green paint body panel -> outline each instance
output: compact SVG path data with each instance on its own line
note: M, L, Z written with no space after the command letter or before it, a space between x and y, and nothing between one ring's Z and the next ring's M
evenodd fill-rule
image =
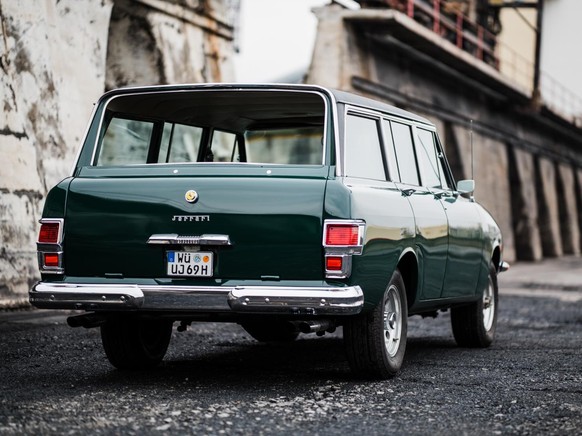
M151 174L148 168L143 168L140 175L135 167L133 177L99 177L100 169L85 170L71 183L66 217L67 231L65 242L66 261L65 266L67 273L76 276L102 276L120 274L126 277L166 277L165 252L172 247L147 244L149 237L155 234L173 234L196 236L207 234L228 235L233 245L226 247L210 247L215 256L214 275L223 279L259 279L263 276L277 277L283 280L301 279L313 280L322 278L322 218L326 168L317 168L304 172L305 177L284 175L284 171L273 169L268 176L265 168L213 168L213 176L197 175L197 169L179 167L179 174L173 175L174 168L168 166L166 175ZM186 191L195 189L200 199L192 205L184 199ZM177 217L202 216L204 221L181 221ZM82 177L94 173L97 177Z

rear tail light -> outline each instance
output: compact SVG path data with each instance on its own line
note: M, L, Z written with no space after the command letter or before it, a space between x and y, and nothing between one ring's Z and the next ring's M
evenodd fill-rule
M346 278L350 276L352 267L352 255L362 255L366 225L364 221L360 220L325 220L324 225L323 240L323 244L325 252L325 272L327 278Z
M327 226L326 239L326 245L333 246L354 246L358 245L359 239L359 226L355 224L344 225L342 224L331 224Z
M326 270L331 271L341 271L342 269L343 264L343 260L341 256L329 256L325 258L326 262Z
M46 222L41 224L38 241L40 243L55 243L53 244L59 243L60 223L56 222Z
M64 219L51 219L47 218L40 220L41 225L37 245L38 260L40 272L44 274L64 274L63 261L63 245L62 247Z
M44 266L47 267L58 267L59 265L59 255L56 253L43 253Z

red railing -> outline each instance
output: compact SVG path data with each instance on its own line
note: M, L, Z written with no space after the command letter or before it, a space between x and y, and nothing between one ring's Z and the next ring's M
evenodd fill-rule
M533 94L533 76L534 66L532 60L526 58L508 46L499 42L495 34L471 20L458 8L443 7L443 0L384 0L390 7L399 10L466 52L496 69L500 74L521 87L525 93ZM575 94L545 72L541 72L541 95L543 103L554 111L578 126L582 128L582 97Z
M402 4L398 9L405 10L407 15L430 29L435 33L441 36L461 49L470 53L480 60L484 61L496 68L499 68L499 63L495 52L496 36L483 27L470 20L461 10L443 8L441 0L396 0Z

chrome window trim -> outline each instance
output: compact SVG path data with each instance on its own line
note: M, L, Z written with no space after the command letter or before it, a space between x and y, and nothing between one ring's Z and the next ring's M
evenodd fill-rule
M172 93L211 92L225 91L234 92L273 92L302 93L316 94L322 98L324 105L323 146L320 164L307 165L310 166L322 166L326 165L325 159L327 154L328 132L328 119L330 112L329 104L325 96L331 97L332 103L334 100L333 95L324 88L314 89L311 87L303 89L299 87L291 89L279 88L274 86L271 88L261 88L243 87L239 88L217 87L215 88L203 87L188 89L170 89L162 91L157 91L150 88L143 88L149 90L139 93L130 93L118 95L113 95L102 103L103 107L99 121L95 141L93 145L93 150L90 162L90 166L99 167L96 162L100 133L103 126L104 116L108 105L117 98L137 95L160 94L161 92ZM204 162L189 162L186 164L191 164L202 163L207 164ZM159 163L153 163L147 165L159 165ZM281 164L279 165L292 166L291 164ZM337 125L336 121L333 125ZM126 165L119 165L122 167Z
M331 112L333 135L335 154L335 172L336 176L341 177L344 173L342 166L343 161L342 150L342 142L339 135L339 123L338 108L337 110L338 103L336 99L334 94L328 90L325 90L326 94L331 102L331 106L330 110ZM330 160L327 164L324 160L324 165L331 165L331 154L330 156ZM331 141L332 137L330 136L326 141Z
M70 171L70 176L74 176L74 175L79 164L79 160L86 141L88 137L89 132L99 105L98 103L93 103L93 108L83 136L78 148L72 167ZM93 153L94 155L95 151L94 149Z

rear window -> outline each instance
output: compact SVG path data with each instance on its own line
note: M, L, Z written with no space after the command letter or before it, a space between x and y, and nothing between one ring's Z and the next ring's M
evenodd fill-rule
M325 101L321 95L311 92L302 92L223 90L205 91L149 93L115 97L108 103L101 128L94 165L107 166L177 163L230 163L305 165L319 165L323 164L324 150Z

